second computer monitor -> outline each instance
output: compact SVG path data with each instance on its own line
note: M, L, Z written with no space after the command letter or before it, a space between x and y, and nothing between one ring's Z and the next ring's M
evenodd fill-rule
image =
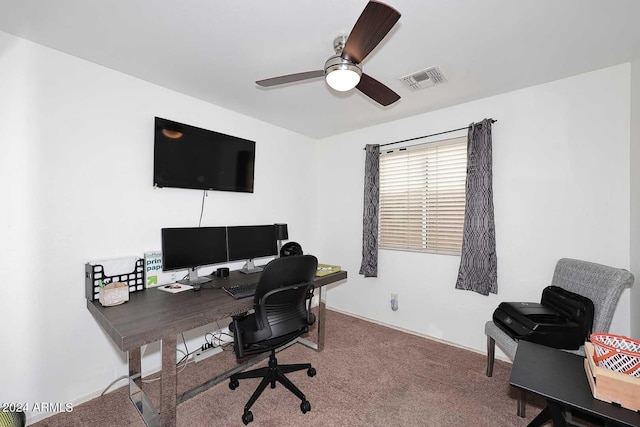
M246 260L247 262L241 271L245 273L257 272L263 269L254 266L252 260L256 258L277 255L277 246L275 225L254 225L252 226L233 226L227 227L228 256L229 261Z

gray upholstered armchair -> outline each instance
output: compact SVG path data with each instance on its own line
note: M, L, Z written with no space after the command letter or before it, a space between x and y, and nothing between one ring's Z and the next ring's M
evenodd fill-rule
M608 332L618 301L625 287L631 286L635 277L627 270L616 268L585 261L563 258L556 265L551 284L579 294L589 298L593 301L595 310L594 315L593 332ZM485 333L487 337L487 367L486 376L491 377L493 372L495 344L512 360L514 359L518 343L499 328L492 320L485 324ZM525 417L525 406L524 391L518 395L518 406L517 411L519 416ZM582 346L576 353L584 355Z

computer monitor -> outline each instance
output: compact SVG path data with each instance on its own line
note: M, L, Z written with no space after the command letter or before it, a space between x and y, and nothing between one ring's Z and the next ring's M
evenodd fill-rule
M277 251L276 230L275 225L270 225L236 226L227 227L228 253L228 257L229 261L246 260L245 266L239 271L245 273L252 273L262 271L262 267L256 267L252 261L256 258L277 255Z
M177 281L182 284L197 285L212 280L205 277L198 277L197 268L204 266L227 262L227 250L226 227L193 227L191 228L162 228L161 233L161 243L163 270L167 271L189 269L189 278Z

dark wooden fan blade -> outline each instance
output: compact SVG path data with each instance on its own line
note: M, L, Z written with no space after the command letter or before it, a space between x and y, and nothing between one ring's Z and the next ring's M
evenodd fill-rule
M368 75L363 73L359 83L356 88L364 94L373 100L384 106L387 106L399 100L400 96L388 87Z
M374 1L370 1L366 6L352 30L346 42L341 57L356 63L361 63L364 59L382 40L400 18L401 14L393 8L385 4Z
M305 72L292 74L256 81L256 84L263 87L269 87L289 83L310 79L324 76L324 70L318 70L316 71Z

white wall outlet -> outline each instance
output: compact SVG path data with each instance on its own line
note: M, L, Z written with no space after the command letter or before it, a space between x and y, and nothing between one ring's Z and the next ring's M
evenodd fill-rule
M397 311L398 309L398 294L391 293L391 307L392 311Z

